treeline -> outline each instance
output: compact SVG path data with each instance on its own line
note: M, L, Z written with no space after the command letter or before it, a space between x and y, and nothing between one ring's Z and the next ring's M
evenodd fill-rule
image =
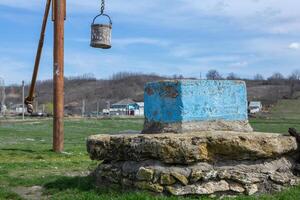
M265 78L263 75L259 74L255 74L251 80L263 81L264 80L273 81L292 80L299 81L300 79L300 70L294 70L290 75L286 77L280 73L278 72L273 73L270 77ZM209 70L206 75L206 78L209 80L220 80L224 79L231 80L238 80L243 79L236 74L232 72L227 75L229 76L224 77L216 70Z
M95 109L99 104L101 109L106 108L108 104L113 104L123 99L128 98L138 101L143 101L145 83L155 81L169 79L187 79L190 77L184 77L183 75L161 76L154 74L135 73L125 72L120 72L113 75L107 79L98 79L92 74L87 74L65 78L65 107L66 113L76 114L80 114L83 102L85 102L87 112L95 111ZM251 80L245 80L248 88L248 100L261 100L269 104L271 104L282 98L295 98L298 96L300 89L300 75L299 71L294 71L290 76L286 77L279 73L275 73L271 76L266 78L259 74L255 75ZM50 105L53 101L53 80L45 80L43 81L38 81L36 88L36 100L39 106L46 105ZM22 89L20 85L13 85L6 87L6 96L7 96L5 104L10 107L14 105L22 103ZM224 77L217 70L210 70L207 73L205 78L213 80L222 79L236 80L241 79L238 75L231 73ZM29 88L26 84L25 91L25 96L26 96Z

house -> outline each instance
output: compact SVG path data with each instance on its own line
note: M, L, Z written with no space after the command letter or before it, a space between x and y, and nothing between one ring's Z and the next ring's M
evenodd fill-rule
M2 105L0 101L0 115L1 113L5 113L5 112L7 109L6 105Z
M262 109L262 103L259 101L252 101L250 102L249 103L249 112L250 114L254 114L260 112Z
M136 103L138 106L138 110L135 110L135 116L144 116L144 102L136 102Z
M14 113L19 114L23 112L23 105L21 104L16 104L11 106L10 107L10 111L11 109ZM27 112L25 105L24 107L24 112Z
M112 115L122 115L139 116L143 116L144 114L144 102L136 102L131 99L125 99L111 105L109 110L109 114ZM106 114L108 110L105 109L104 111Z

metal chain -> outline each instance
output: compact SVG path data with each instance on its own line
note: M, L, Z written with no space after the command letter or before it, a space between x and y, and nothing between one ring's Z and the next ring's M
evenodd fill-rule
M105 0L101 0L101 14L104 14L105 4Z

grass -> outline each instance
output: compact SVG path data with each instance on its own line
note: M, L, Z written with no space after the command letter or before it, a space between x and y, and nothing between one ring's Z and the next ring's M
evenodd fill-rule
M293 100L283 99L285 100L280 100L271 110L271 115L274 120L274 118L279 119L291 119L298 120L299 122L300 116L300 100Z
M52 137L52 120L45 120L40 122L10 123L5 122L0 123L0 199L23 199L15 193L21 188L25 188L35 186L44 186L43 197L56 200L65 199L79 200L83 199L136 200L191 200L200 199L199 197L167 197L145 192L129 191L130 190L122 191L119 187L101 188L95 188L92 178L88 176L89 172L96 168L97 162L90 160L86 152L85 140L89 135L103 133L115 133L126 130L141 130L143 123L143 119L121 119L99 120L65 120L65 149L66 153L60 154L56 154L51 151ZM285 133L289 127L294 127L300 129L300 126L296 119L255 119L250 122L257 131ZM247 197L243 196L236 198L241 200L264 199L300 199L300 187L296 187L274 195L268 195L257 197ZM209 199L208 197L201 197L201 199Z

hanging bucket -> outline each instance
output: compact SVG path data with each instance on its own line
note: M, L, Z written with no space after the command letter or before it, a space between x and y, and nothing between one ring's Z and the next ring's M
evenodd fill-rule
M111 48L111 43L112 27L112 23L111 19L108 15L104 14L98 14L93 20L93 22L91 26L91 41L90 46L96 48L108 49ZM100 16L104 16L108 18L109 20L109 24L95 24L95 20Z

